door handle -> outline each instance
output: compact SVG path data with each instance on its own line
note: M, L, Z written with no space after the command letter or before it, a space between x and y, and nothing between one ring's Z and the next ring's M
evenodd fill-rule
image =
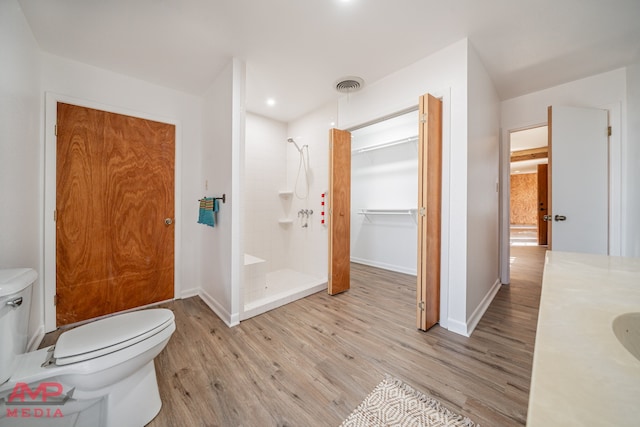
M560 215L555 215L555 221L564 221L566 220L566 216Z
M165 218L164 222L165 222L166 225L171 225L173 222L172 218Z

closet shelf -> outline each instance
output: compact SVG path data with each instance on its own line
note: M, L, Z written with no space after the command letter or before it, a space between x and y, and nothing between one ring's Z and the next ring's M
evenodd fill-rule
M418 221L417 218L417 208L410 208L408 209L360 209L356 214L363 215L370 221L369 216L373 215L374 216L380 215L411 216L417 226Z
M413 215L418 211L414 207L409 209L360 209L357 213L360 215Z
M285 219L279 219L278 222L279 224L284 225L289 225L293 223L293 221L292 219L288 219L284 218Z
M352 154L358 154L370 151L391 147L397 145L414 142L418 142L418 136L412 136L410 137L404 138L383 143L360 148L352 150Z

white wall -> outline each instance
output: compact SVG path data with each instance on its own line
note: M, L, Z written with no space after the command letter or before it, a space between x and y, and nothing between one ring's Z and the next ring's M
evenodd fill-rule
M363 264L415 275L417 270L417 229L418 173L417 137L419 123L417 110L362 128L352 132L351 190L351 260ZM361 215L361 209L402 209L405 213ZM407 138L416 138L410 142L361 152L357 150Z
M496 191L498 175L499 105L495 89L486 71L468 41L464 39L347 97L339 99L339 128L354 127L417 105L419 96L428 92L443 99L443 199L442 215L441 326L464 335L470 334L498 290L498 195Z
M176 210L176 248L179 255L176 265L176 283L179 297L183 292L192 294L200 287L199 264L199 249L193 242L199 240L199 231L196 224L197 216L197 199L202 196L198 186L200 170L200 153L202 138L202 100L197 97L165 88L105 70L48 54L42 54L42 90L103 106L114 111L125 111L131 114L176 123L177 134L176 143L176 183L182 187L176 189L176 201L181 204ZM45 304L52 306L53 294L48 283ZM53 320L46 320L48 331L52 326ZM49 241L45 249L49 254L51 246ZM47 275L53 280L54 273L47 271ZM52 194L47 194L44 199L51 200ZM45 221L52 221L49 217L45 216ZM50 134L53 129L46 129Z
M294 138L299 146L309 145L309 193L308 198L303 199L293 196L291 210L294 222L291 232L290 244L286 249L290 268L321 278L327 278L328 258L328 238L326 225L321 224L322 199L321 194L328 190L328 151L329 129L336 126L337 116L335 103L329 103L288 124L288 135ZM298 170L299 158L297 150L289 143L287 149L287 187L293 190ZM301 222L297 220L297 212L301 209L310 209L314 211L308 222L308 227L303 228ZM303 193L303 189L300 184L298 193Z
M499 136L500 102L492 81L474 49L469 48L468 55L468 167L467 186L468 190L467 223L468 232L467 241L467 284L466 333L469 334L475 327L500 287L499 274L499 195L498 190L499 172Z
M0 68L0 198L2 205L0 212L0 268L30 267L40 274L34 287L29 332L30 337L43 333L42 291L42 253L41 249L42 221L42 153L40 139L40 65L39 50L17 1L13 0L2 0L0 4L0 50L2 57Z
M200 187L202 193L218 197L226 193L227 200L225 204L220 203L216 218L217 222L214 228L200 225L201 249L198 259L201 267L202 283L201 297L218 315L224 321L230 326L239 323L240 303L240 289L242 284L244 243L241 222L243 207L242 195L244 154L244 133L245 121L243 104L245 71L244 64L234 58L218 75L211 86L204 95L203 124L203 142L200 165L202 172Z
M623 245L622 240L638 221L637 210L628 211L628 206L635 203L631 192L637 185L637 180L634 181L636 165L623 162L626 153L637 148L626 143L627 127L623 124L627 122L626 81L626 69L618 69L501 102L501 122L503 144L509 144L509 131L547 124L547 106L557 105L609 109L612 132L610 139L610 183L611 207L610 211L611 225L610 231L611 239L610 254L615 255L631 255L633 251L628 243ZM639 228L635 225L635 233L640 232ZM502 256L509 258L508 252Z
M462 325L466 324L467 239L467 61L468 41L464 39L428 57L394 73L338 101L339 128L348 129L417 106L419 96L428 92L443 99L443 168L441 294L441 325L447 329L450 323Z
M627 67L627 106L628 110L627 119L627 140L626 149L621 156L624 160L623 166L626 170L623 176L624 200L625 204L623 210L624 231L622 240L623 253L628 256L640 257L640 184L640 140L640 64L635 64Z
M292 225L280 225L278 219L296 217L295 213L291 211L292 196L281 197L278 192L287 188L287 152L291 145L287 143L287 124L253 114L247 114L245 150L245 185L243 198L245 210L244 226L245 230L245 252L267 261L267 272L282 269L288 264L285 255L285 247L290 237Z

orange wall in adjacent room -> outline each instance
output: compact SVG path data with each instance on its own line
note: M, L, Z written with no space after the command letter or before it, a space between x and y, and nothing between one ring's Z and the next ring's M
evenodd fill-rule
M529 174L517 174L511 175L511 187L510 218L511 224L520 225L537 225L537 173L531 173Z

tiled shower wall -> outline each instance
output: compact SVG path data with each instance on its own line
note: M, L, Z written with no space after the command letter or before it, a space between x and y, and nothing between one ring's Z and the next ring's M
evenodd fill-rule
M286 182L286 170L287 128L286 124L248 113L246 117L245 158L245 210L244 214L245 232L245 253L264 259L267 263L266 272L284 268L286 264L285 249L289 235L287 227L279 224L278 220L287 216L291 200L279 196L279 190L284 189Z

